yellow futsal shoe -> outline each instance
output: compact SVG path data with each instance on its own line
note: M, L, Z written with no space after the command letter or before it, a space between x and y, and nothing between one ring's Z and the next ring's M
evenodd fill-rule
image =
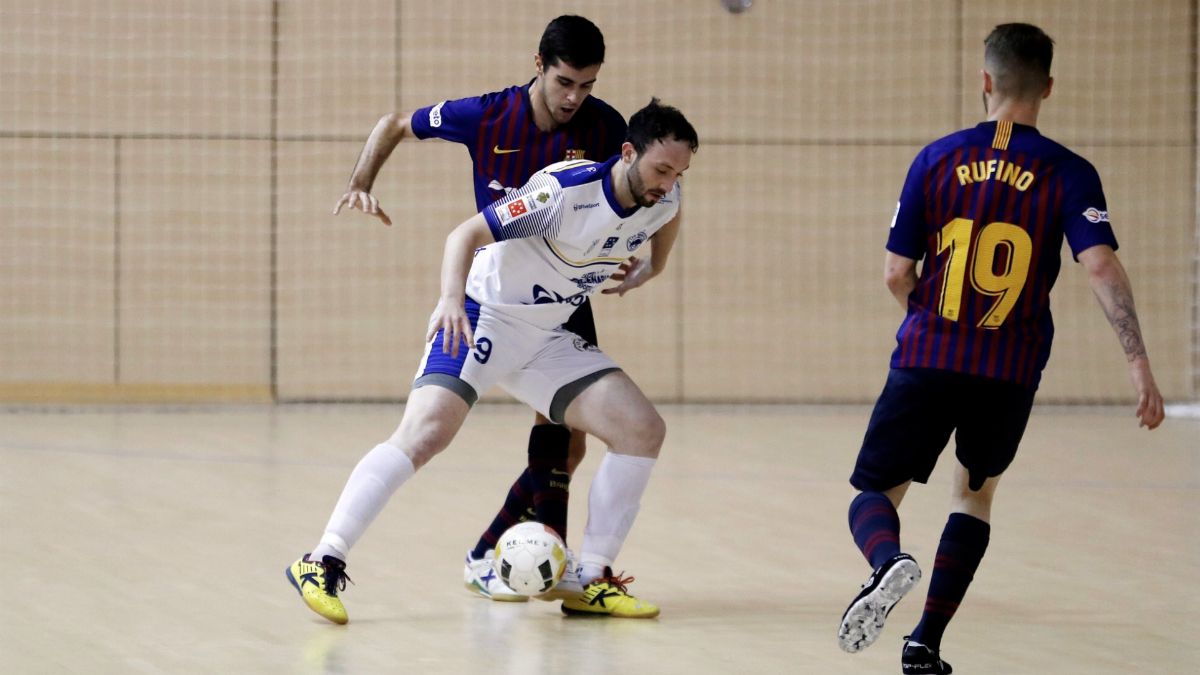
M294 563L286 571L287 578L300 594L308 607L329 621L339 624L347 624L348 616L342 602L338 597L338 590L344 590L349 577L345 572L345 562L331 556L324 556L321 562L310 560L308 553Z
M626 585L634 581L633 577L622 577L613 574L611 568L605 568L605 574L584 586L581 594L563 601L561 608L564 613L573 616L609 616L621 618L653 618L658 616L660 611L657 606L640 600L627 592Z

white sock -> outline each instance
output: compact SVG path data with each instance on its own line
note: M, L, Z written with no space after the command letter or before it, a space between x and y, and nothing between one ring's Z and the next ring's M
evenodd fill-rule
M580 554L581 571L580 576L581 583L586 584L603 574L603 567L611 566L620 551L640 508L640 503L656 459L619 454L609 451L603 459L590 487L589 494L589 511Z
M350 550L381 511L392 494L416 472L411 461L403 451L387 442L376 446L363 457L352 472L334 509L318 546L314 548L310 558L319 561L325 555L331 555L345 561Z

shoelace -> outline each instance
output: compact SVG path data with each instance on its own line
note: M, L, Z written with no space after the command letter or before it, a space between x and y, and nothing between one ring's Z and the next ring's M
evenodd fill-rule
M354 583L343 569L334 568L324 564L325 570L325 590L328 595L336 597L338 592L346 590L347 582Z
M614 574L611 573L605 576L599 578L592 583L600 582L607 583L613 586L625 594L628 594L627 585L631 583L636 579L633 576L623 577L624 571L620 573Z

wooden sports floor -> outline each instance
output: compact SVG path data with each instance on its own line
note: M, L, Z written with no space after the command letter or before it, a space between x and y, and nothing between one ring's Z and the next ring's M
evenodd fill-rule
M665 406L669 438L618 566L638 578L630 590L662 605L662 616L652 621L565 619L552 603L504 604L474 598L461 588L462 556L487 523L522 465L529 412L511 405L480 405L453 446L403 487L354 552L348 569L355 582L343 595L352 621L340 628L309 612L284 577L284 567L314 544L348 473L361 454L388 435L399 419L399 406L298 406L262 407L12 410L0 412L0 540L4 555L0 632L0 671L7 673L646 673L897 673L901 638L915 625L929 577L895 610L879 643L858 656L839 652L834 634L841 613L869 572L848 535L845 514L852 491L846 482L869 411L867 407ZM1139 429L1129 408L1036 408L1021 452L998 492L990 550L942 648L957 673L1196 673L1200 633L1200 419L1169 419L1153 434ZM902 508L904 545L929 573L945 514L952 454L946 453L929 486L913 488ZM602 449L594 446L574 482L570 543L578 548L586 512L586 491Z

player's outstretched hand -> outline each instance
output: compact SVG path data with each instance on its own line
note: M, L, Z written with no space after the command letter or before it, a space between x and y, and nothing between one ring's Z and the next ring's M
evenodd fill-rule
M441 298L431 317L426 338L427 342L433 341L439 330L443 332L442 341L442 352L450 354L453 358L457 358L460 344L464 339L469 349L474 347L473 331L463 302Z
M1138 404L1136 410L1136 414L1139 419L1139 426L1144 426L1152 430L1159 426L1165 417L1163 398L1156 384L1147 359L1143 357L1139 357L1130 362L1130 376L1135 390L1138 394Z
M385 225L390 226L392 222L385 212L379 206L378 200L366 190L351 189L342 195L333 211L334 215L338 215L343 207L350 209L359 209L365 214L379 218Z
M610 278L621 283L616 286L602 290L602 294L611 294L615 293L622 296L627 292L642 285L654 276L652 266L649 259L640 259L634 256L621 263L618 269Z

